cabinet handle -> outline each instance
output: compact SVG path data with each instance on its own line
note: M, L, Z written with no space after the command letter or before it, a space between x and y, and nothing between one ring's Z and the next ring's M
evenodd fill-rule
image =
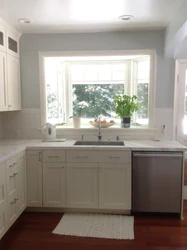
M120 157L117 157L109 156L110 159L120 159Z
M17 163L13 163L13 166L17 165Z
M49 158L59 158L59 156L49 156Z
M9 168L14 167L14 165L9 165Z
M63 169L66 167L62 166L62 170Z
M39 152L39 161L42 161L42 152Z
M80 159L85 159L89 157L85 156L78 156L75 158Z
M18 200L18 198L15 198L14 201L17 202Z
M16 176L17 174L18 176L18 173L15 173L9 177L12 178Z

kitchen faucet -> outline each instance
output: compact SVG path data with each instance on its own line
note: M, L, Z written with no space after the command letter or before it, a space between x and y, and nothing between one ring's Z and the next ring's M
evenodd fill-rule
M99 141L102 140L101 129L101 116L98 116L98 130L99 128L98 135L98 139Z

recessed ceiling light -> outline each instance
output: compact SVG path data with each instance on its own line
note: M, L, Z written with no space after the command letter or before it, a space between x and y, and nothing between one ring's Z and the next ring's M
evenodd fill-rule
M131 20L135 17L131 15L122 15L117 18L123 21L126 21Z
M32 21L30 19L26 18L21 18L17 20L19 22L25 24L30 24Z

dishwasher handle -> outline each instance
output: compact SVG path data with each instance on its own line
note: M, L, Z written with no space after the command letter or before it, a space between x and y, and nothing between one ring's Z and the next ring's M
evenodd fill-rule
M153 152L155 153L133 153L133 157L178 157L182 158L183 157L182 153L157 153Z

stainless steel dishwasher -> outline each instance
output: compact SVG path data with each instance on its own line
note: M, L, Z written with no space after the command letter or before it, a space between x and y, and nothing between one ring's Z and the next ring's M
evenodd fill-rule
M132 212L149 212L172 213L181 213L182 187L183 160L183 152L133 152L132 193Z

